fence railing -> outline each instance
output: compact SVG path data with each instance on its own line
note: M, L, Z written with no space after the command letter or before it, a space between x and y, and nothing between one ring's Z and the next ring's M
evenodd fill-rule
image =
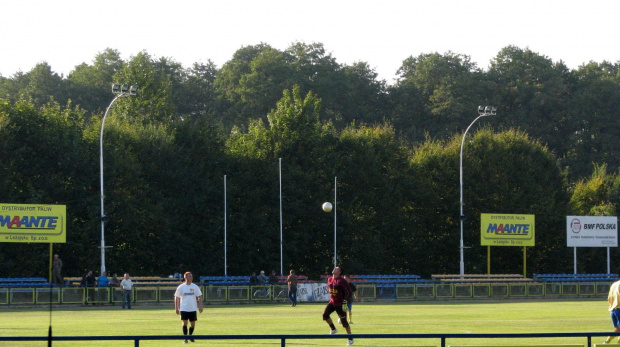
M592 337L618 336L620 333L590 332L577 332L567 333L519 333L471 334L386 334L316 335L300 334L248 335L192 335L193 340L279 340L282 347L286 346L287 341L296 340L319 339L339 339L343 340L348 338L361 339L437 339L440 347L445 347L450 339L472 339L476 338L493 339L501 338L518 339L518 343L511 344L511 346L583 346L590 347L604 344L603 342L592 345ZM134 341L134 346L139 347L140 341L170 340L184 340L188 336L178 335L143 335L141 336L52 336L51 341ZM572 340L570 345L557 343L528 345L526 341L535 338L557 338L559 337L583 338L583 344L578 344L578 340ZM50 336L0 336L0 341L50 341ZM495 346L487 342L484 346ZM458 346L468 346L460 344Z
M447 299L532 298L569 298L606 297L612 282L517 282L515 283L441 283L397 284L393 283L379 284L357 284L358 300L364 301L383 300L424 300ZM54 287L50 288L30 287L4 287L0 286L0 307L14 305L63 304L121 304L123 295L121 288L103 287ZM205 303L248 302L283 302L288 300L287 285L261 285L255 286L241 285L201 286ZM132 295L132 303L173 303L176 286L164 285L149 285L147 286L133 286Z

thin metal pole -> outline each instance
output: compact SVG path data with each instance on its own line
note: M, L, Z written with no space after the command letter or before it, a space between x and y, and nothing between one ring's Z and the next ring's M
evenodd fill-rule
M337 267L337 177L335 177L334 180L334 268Z
M227 276L227 199L226 184L227 186L226 179L226 175L224 175L224 276Z
M574 253L573 251L574 259L574 274L577 274L577 247L574 247Z
M607 247L607 274L610 274L610 247Z
M279 158L279 201L280 223L280 275L284 275L283 268L283 221L282 200L282 167L281 169L282 160L283 159Z

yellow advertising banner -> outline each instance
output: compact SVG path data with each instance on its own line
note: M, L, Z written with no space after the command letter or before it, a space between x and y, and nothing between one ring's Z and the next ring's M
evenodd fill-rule
M37 243L66 243L66 205L13 204L0 204L0 242Z
M489 214L483 213L481 216L481 246L535 246L535 215L511 214Z

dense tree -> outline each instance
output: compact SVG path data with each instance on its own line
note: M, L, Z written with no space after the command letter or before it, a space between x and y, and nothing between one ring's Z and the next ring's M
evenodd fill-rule
M563 235L562 230L567 198L563 193L563 179L557 161L548 149L522 132L511 130L495 134L488 128L469 135L464 151L463 168L464 183L465 246L472 248L466 251L465 272L470 273L486 273L486 249L480 246L480 213L535 214L536 218L536 247L528 252L529 271L542 272L550 270L549 264L541 259L556 259L553 265L555 269L567 270ZM424 226L415 237L419 241L417 258L426 275L433 273L458 273L459 231L459 159L461 136L457 135L445 143L436 141L424 143L417 148L411 161L415 169L414 177L424 189L419 192L418 204L412 204L411 218L416 225ZM520 265L521 250L514 247L504 247L501 252L493 252L492 259L494 273L522 273Z
M0 85L0 97L4 97L14 101L21 99L30 99L36 105L40 107L51 101L56 101L65 106L68 99L66 87L63 77L54 72L48 63L44 62L36 65L31 71L24 73L20 71L15 74L9 79L2 79Z
M599 166L595 164L592 175L586 180L584 179L577 182L572 190L572 194L569 207L571 215L590 216L615 216L620 205L620 177L616 174L608 174L606 165Z
M572 96L570 72L562 62L555 63L550 59L528 49L523 49L513 46L508 46L500 51L492 61L488 72L490 80L494 81L492 92L494 95L493 102L500 106L499 111L505 116L495 122L506 128L517 128L525 130L532 137L540 140L554 150L558 156L563 157L567 151L567 140L572 130L568 116L568 101Z
M99 139L102 114L114 96L109 90L112 83L140 85L138 95L117 100L108 115L104 138L106 209L107 268L113 271L164 275L189 269L201 274L222 274L224 259L223 175L227 175L228 211L228 274L239 274L279 268L279 242L278 160L282 159L284 265L316 277L331 267L333 254L333 215L320 211L320 204L333 198L334 177L338 177L338 261L352 273L405 272L424 274L457 272L459 214L458 163L461 134L474 118L477 105L497 105L498 116L484 119L489 128L468 135L465 151L465 233L467 273L486 272L486 250L476 245L479 213L489 212L536 214L537 244L528 251L529 272L569 271L564 216L568 213L613 215L617 209L618 150L616 146L619 63L589 63L574 71L535 52L511 46L502 49L485 72L460 53L424 54L404 60L397 84L388 87L364 61L342 66L320 43L294 43L283 52L265 44L243 47L219 70L210 60L187 69L170 58L156 58L143 51L125 62L116 50L108 49L98 54L91 64L79 64L65 80L44 63L25 73L0 78L0 158L3 163L0 187L5 202L66 204L72 218L67 243L54 247L63 254L68 274L80 276L85 269L99 269ZM44 247L40 245L0 245L6 275L40 274L45 271ZM508 247L492 253L492 272L520 272L521 249ZM600 272L599 250L582 251L583 269ZM202 260L197 264L189 261L198 253Z
M67 81L68 96L74 103L79 105L88 112L87 118L94 114L102 114L105 109L111 100L111 85L117 82L114 77L124 66L124 62L120 57L120 52L109 48L96 55L92 65L89 65L84 63L77 66L68 76Z
M437 53L427 54L422 54L417 57L410 57L405 60L399 70L399 78L393 90L398 98L394 123L399 128L413 141L423 141L427 133L436 138L446 138L468 126L472 114L480 103L485 103L488 99L487 86L478 67L472 62L468 56L448 52L443 55ZM406 100L411 98L415 101ZM399 102L404 100L405 104Z
M0 194L4 203L47 204L56 204L67 205L67 228L68 232L67 243L56 245L56 249L63 252L63 258L68 265L67 269L74 269L85 261L95 261L85 251L90 237L83 232L92 220L92 213L96 205L97 197L88 193L97 171L87 163L92 158L82 137L83 111L78 108L62 108L55 102L39 108L24 100L12 103L5 99L0 99L0 159L3 163L0 178ZM0 272L14 276L46 276L46 263L49 258L46 244L0 243L0 258L2 265Z
M569 112L571 136L566 139L568 149L562 164L569 166L572 179L587 176L590 169L589 164L593 162L599 164L605 163L614 170L620 168L620 149L616 140L620 135L620 63L613 64L605 62L599 64L592 62L581 67L574 73L578 82L570 102Z

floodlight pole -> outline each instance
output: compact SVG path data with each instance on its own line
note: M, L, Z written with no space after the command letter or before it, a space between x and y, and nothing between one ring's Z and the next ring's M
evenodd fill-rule
M115 83L112 87L112 92L116 95L107 107L102 120L100 135L100 203L101 213L100 217L101 227L101 246L100 244L101 252L101 274L106 271L105 262L105 223L107 220L104 210L104 171L103 148L103 132L106 118L112 106L119 98L127 96L135 96L137 93L137 86L119 85Z
M463 150L466 134L476 121L482 117L494 115L496 114L496 107L488 106L479 106L478 109L479 116L468 126L463 135L460 151L460 219L460 263L460 275L464 275L464 242L463 238L464 232L463 233L465 216L464 213L463 190Z

